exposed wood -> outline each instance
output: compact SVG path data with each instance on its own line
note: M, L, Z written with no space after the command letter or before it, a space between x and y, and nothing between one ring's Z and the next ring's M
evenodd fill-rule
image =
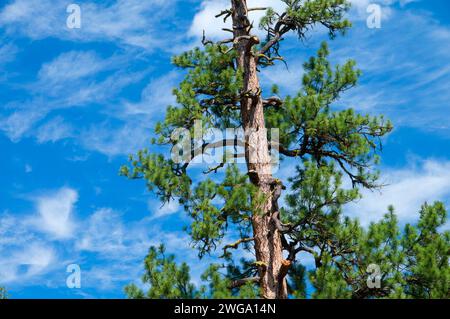
M286 276L291 266L292 262L293 261L287 260L283 260L282 263L279 274L279 280L283 280Z

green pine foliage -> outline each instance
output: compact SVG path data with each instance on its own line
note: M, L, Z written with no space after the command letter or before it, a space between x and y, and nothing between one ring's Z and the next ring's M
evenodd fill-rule
M0 287L0 299L8 299L8 294L5 288L4 287Z
M408 224L400 231L396 215L392 207L380 222L373 223L366 229L360 226L357 220L341 217L332 223L333 233L323 232L323 236L315 235L314 250L315 267L309 270L298 261L291 267L288 278L289 294L291 298L366 298L449 298L450 269L449 262L450 231L438 231L446 221L446 211L442 203L437 202L432 205L423 205L418 223L414 225ZM212 264L201 277L204 284L197 287L190 281L190 267L185 264L177 265L173 256L164 256L164 247L156 248L152 247L145 260L145 274L142 280L144 284L148 284L149 288L146 293L133 284L125 288L128 298L257 298L259 293L257 284L249 282L238 288L233 288L232 281L248 275L230 264L224 274L222 265ZM369 288L366 281L371 280L369 265L377 265L380 270L380 287ZM243 261L243 268L250 272L254 266L250 261ZM310 295L307 290L307 281L313 286Z
M419 222L415 225L407 224L401 232L392 206L381 222L371 224L367 230L350 222L345 222L340 230L346 232L349 244L355 248L349 253L342 252L337 257L332 243L324 244L327 248L322 251L322 256L319 261L321 265L314 270L310 271L310 277L315 289L312 297L321 298L437 298L449 298L450 269L449 264L450 231L440 232L439 230L446 220L446 211L442 203L437 202L432 205L425 204L421 209ZM369 288L367 284L369 265L377 265L380 269L380 287Z
M146 293L134 284L128 285L125 289L126 293L129 298L138 299L148 298L155 299L182 299L193 298L197 295L194 286L190 282L189 267L184 263L179 266L175 263L173 254L166 256L164 246L162 245L159 247L151 247L147 256L144 261L145 269L145 273L141 281L151 287Z

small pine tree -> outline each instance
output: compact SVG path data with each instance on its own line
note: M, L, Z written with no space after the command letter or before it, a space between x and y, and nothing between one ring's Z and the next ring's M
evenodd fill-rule
M190 282L189 267L184 263L179 266L174 262L174 255L165 256L165 245L161 245L159 248L151 247L144 263L145 265L145 274L142 279L144 284L148 284L150 288L146 294L134 284L128 285L125 289L126 293L129 298L136 299L150 298L153 299L191 299L197 296L194 287Z
M0 300L3 299L8 299L8 294L5 288L4 287L0 287Z

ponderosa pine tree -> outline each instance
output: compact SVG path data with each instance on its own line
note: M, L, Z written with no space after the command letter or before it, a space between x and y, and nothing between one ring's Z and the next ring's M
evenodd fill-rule
M146 148L130 158L131 167L123 167L121 173L129 178L146 180L148 188L156 193L164 203L176 199L193 220L188 230L200 257L216 250L222 245L224 259L228 264L226 277L219 275L219 265L212 265L203 277L210 285L197 289L190 284L187 265L177 266L172 257L164 257L163 249L152 248L147 256L145 281L152 287L146 295L134 286L126 287L130 296L160 298L255 296L266 298L304 297L306 270L296 258L301 251L314 255L316 269L310 275L315 297L363 297L392 295L391 285L385 290L366 290L367 265L380 262L384 253L395 266L409 253L410 263L418 259L424 264L430 260L437 261L436 272L448 279L448 260L441 247L448 248L448 235L438 234L434 224L406 230L401 245L412 246L408 252L399 250L397 223L392 212L382 223L372 225L368 233L357 222L341 216L343 205L358 198L360 187L371 189L378 187L376 166L382 137L393 129L391 123L379 117L358 114L351 109L337 110L332 106L344 92L355 86L360 74L353 60L333 68L328 60L328 46L323 42L317 54L304 64L305 74L297 95L281 98L275 85L268 96L260 85L259 74L282 58L280 48L283 37L294 31L302 40L312 28L319 25L327 29L331 39L351 26L344 16L350 5L346 0L282 0L287 7L281 14L270 8L247 8L247 0L231 0L230 7L216 16L231 21L230 38L216 43L203 39L204 49L196 48L173 58L173 63L187 73L174 93L178 105L168 107L165 120L156 126L157 137L152 142L167 150L167 154L153 153ZM272 156L278 152L282 161L286 158L298 159L297 169L291 173L292 192L286 196L286 207L280 207L280 199L286 188L284 182L274 177ZM221 140L210 140L203 135L198 136L199 127L204 132L213 129L244 129L243 139L237 135ZM204 180L198 173L196 159L213 150L222 157L219 164L204 169ZM266 13L259 26L268 33L264 40L255 36L249 12L263 9ZM445 285L433 275L428 276L419 264L407 274L429 284L440 281L443 290ZM232 252L242 247L254 253L255 260L245 260L238 267L234 262ZM425 297L435 286L421 289L413 287L410 293ZM430 250L419 252L415 242L429 240ZM431 210L436 215L443 214L443 207L424 207L424 216ZM342 178L348 178L354 186L350 189L342 188ZM430 235L419 235L430 226L439 240ZM225 237L238 237L236 242L227 245L222 242ZM267 128L278 128L277 138L270 137ZM394 283L400 275L393 274L389 277ZM235 164L241 158L245 159L245 165ZM170 283L174 273L177 281ZM438 263L436 253L443 258ZM390 269L389 263L381 270ZM446 273L439 272L444 266Z

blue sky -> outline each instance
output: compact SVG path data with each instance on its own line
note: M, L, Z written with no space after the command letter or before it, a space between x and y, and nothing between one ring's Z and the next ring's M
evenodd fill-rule
M195 281L209 259L197 262L195 250L189 249L189 239L182 229L189 221L174 203L162 207L140 181L130 181L118 175L119 166L126 163L128 154L149 145L153 125L162 118L165 106L174 102L170 93L182 76L170 64L170 56L200 44L202 29L213 40L223 37L220 23L211 17L229 4L226 0L203 1L123 0L91 1L28 0L1 0L0 5L0 145L2 152L0 163L0 284L6 286L13 298L123 298L123 285L138 280L142 272L142 261L149 246L164 242L170 251L191 264ZM394 122L395 130L384 142L382 180L389 185L380 193L364 192L364 199L348 206L346 214L360 218L363 224L380 219L389 204L395 205L402 223L415 221L419 207L424 201L442 200L450 204L450 48L450 4L444 0L385 0L381 1L353 0L353 7L349 15L355 25L345 38L339 37L330 44L332 61L341 63L350 57L356 59L363 73L359 86L344 96L337 106L352 107L361 112L386 115ZM302 62L314 52L325 37L323 30L317 29L304 44L288 37L283 51L289 64L289 71L281 64L260 74L264 88L278 82L284 94L294 94L301 84ZM74 263L80 265L82 273L82 289L69 289L66 285L66 266ZM368 29L366 8L371 2L380 4L383 12L381 29ZM80 4L82 16L82 29L68 29L66 8L71 3ZM252 0L250 4L282 8L279 0ZM281 177L290 175L292 166L286 164L278 173Z

